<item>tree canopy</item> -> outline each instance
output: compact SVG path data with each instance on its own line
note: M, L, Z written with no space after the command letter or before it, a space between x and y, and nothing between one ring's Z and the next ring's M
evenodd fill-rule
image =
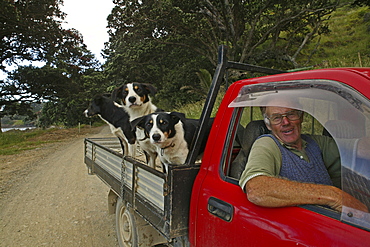
M161 108L169 110L188 102L198 101L206 96L204 90L216 66L218 46L223 44L228 46L228 56L230 60L280 69L293 69L307 64L314 55L317 47L313 42L321 41L317 37L330 31L327 22L332 12L347 1L327 0L149 0L113 0L115 5L107 19L108 31L110 39L105 45L104 54L107 61L102 67L84 44L82 35L76 29L63 29L61 25L66 15L60 9L63 0L0 0L0 33L1 37L0 50L0 70L8 73L8 77L0 82L0 118L5 115L14 113L31 114L29 108L33 102L43 102L44 106L40 120L45 125L59 123L71 125L86 121L81 113L92 96L97 93L104 93L123 83L136 81L154 84L159 90L154 102ZM368 0L353 0L347 2L362 5L368 4ZM230 74L233 80L240 78L240 73ZM15 64L16 69L10 72L6 69ZM42 66L36 66L30 62L42 62ZM312 49L307 49L308 43ZM241 74L247 77L251 74Z
M169 0L163 1L151 0L147 1L135 0L114 0L115 5L108 19L110 39L105 51L107 58L106 70L112 81L128 81L137 80L151 82L160 88L162 93L168 95L173 92L176 99L174 104L179 104L196 99L198 95L192 93L188 95L185 89L197 87L199 80L194 74L201 69L205 69L211 72L215 67L217 60L217 52L219 44L226 44L229 48L228 56L230 60L273 67L282 69L293 68L300 66L297 59L303 47L317 35L328 32L325 22L338 5L338 1L318 0L286 0L282 1L270 0L252 0L248 1L240 0Z
M65 14L59 10L59 5L63 2L60 0L50 0L34 1L20 0L16 1L12 0L1 0L0 17L1 43L0 45L1 69L5 70L4 63L11 65L22 60L37 61L45 61L53 56L60 47L65 36L60 26L60 21L64 19Z
M32 102L58 101L79 93L84 88L82 76L100 69L100 65L83 42L83 36L75 29L63 29L61 25L65 15L60 9L63 0L0 0L1 4L0 13L0 33L1 37L0 50L0 67L3 72L8 73L8 77L0 82L0 118L7 114L20 114L20 111L31 114L29 108ZM41 67L32 65L35 61L42 62ZM17 69L13 70L6 69L14 65Z

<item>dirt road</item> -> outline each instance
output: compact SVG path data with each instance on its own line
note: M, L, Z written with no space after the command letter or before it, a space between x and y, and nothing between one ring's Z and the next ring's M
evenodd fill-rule
M83 137L81 136L76 139L50 145L47 151L38 150L45 153L39 157L29 157L31 164L24 166L27 170L15 171L18 177L11 180L12 184L2 191L2 195L0 199L0 246L86 246L118 246L115 231L114 215L109 215L107 209L107 201L108 187L95 176L89 176L83 160ZM105 128L98 136L109 136L109 129ZM10 167L16 160L8 160L6 164Z

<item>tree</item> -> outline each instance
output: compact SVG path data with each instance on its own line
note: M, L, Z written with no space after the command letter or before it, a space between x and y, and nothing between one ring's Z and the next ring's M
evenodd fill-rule
M55 102L80 92L84 86L82 76L100 69L100 64L86 47L81 34L75 29L64 29L60 26L66 15L58 9L63 0L0 0L1 5L0 12L0 34L1 38L0 47L0 69L9 74L8 78L0 81L0 118L7 114L14 114L21 109L29 107L32 102L51 101ZM36 67L32 65L18 66L19 62L26 62L30 63L37 61L43 62L43 67ZM13 71L7 71L7 66L16 65L17 69Z
M147 1L135 0L116 0L111 14L108 18L108 26L110 30L110 42L106 44L107 72L113 79L134 80L151 79L161 89L160 93L170 94L169 88L174 89L171 94L176 94L176 100L182 103L187 100L194 100L196 95L192 94L184 95L182 88L196 87L199 82L198 77L188 74L194 74L201 69L212 71L215 67L217 59L217 52L219 44L226 44L229 48L228 54L230 60L255 64L284 69L300 66L298 59L303 48L317 35L328 32L325 22L338 5L338 1L330 0L300 0L296 1L288 0L281 1L271 0L252 0L248 1L240 0L168 0L164 1L152 0Z
M45 61L46 58L54 55L57 48L64 36L63 31L60 26L61 22L64 18L65 14L59 10L59 5L63 0L41 0L37 1L23 0L13 1L15 0L0 0L1 4L0 13L0 35L1 39L0 48L0 55L1 69L5 70L5 64L11 65L22 60L37 61Z
M63 125L70 127L71 126L75 126L79 123L89 123L93 120L87 118L83 113L87 108L92 98L97 94L107 93L107 79L103 71L89 70L84 73L79 79L78 88L76 91L69 91L68 95L61 97L56 101L47 101L43 108L38 123L39 126L46 127L52 124Z
M42 67L29 66L20 68L11 74L9 84L5 86L6 90L1 92L1 96L9 102L13 101L13 104L7 104L4 110L5 115L14 114L22 115L19 111L23 109L22 107L13 108L18 105L25 108L33 102L46 102L41 112L40 118L38 122L42 127L46 127L51 124L62 124L68 126L74 126L80 122L85 123L89 121L82 114L87 107L87 103L94 95L102 92L106 92L107 81L104 72L93 69L86 70L82 73L72 73L66 69L50 67L46 65ZM26 111L21 112L26 114Z

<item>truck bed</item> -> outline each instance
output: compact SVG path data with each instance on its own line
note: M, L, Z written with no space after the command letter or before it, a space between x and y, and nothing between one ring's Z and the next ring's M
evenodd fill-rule
M166 238L169 240L178 237L186 235L188 228L188 221L191 191L194 180L199 170L200 165L187 165L181 166L169 165L168 174L152 168L146 165L142 160L128 156L124 157L120 152L120 144L117 138L87 138L85 141L85 162L91 175L96 175L114 191L119 196L125 201L129 203L131 207Z

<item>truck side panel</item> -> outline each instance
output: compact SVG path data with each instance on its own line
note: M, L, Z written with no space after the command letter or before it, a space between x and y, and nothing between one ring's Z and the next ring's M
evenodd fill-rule
M185 166L177 166L169 165L168 174L165 174L150 167L138 160L128 156L124 157L115 150L120 150L120 145L117 138L93 138L91 139L85 139L85 163L89 169L89 173L96 175L111 188L114 193L123 199L124 203L129 203L135 212L164 236L169 241L177 237L186 236L188 232L189 212L189 205L193 183L199 170L199 165Z
M120 144L117 138L92 138L88 139L85 139L85 163L88 168L90 176L91 175L95 174L113 190L117 196L120 192L121 186L121 170L122 156L123 155L113 150L121 150Z
M122 196L123 200L128 202L136 212L161 233L165 237L169 240L178 237L187 235L188 229L190 200L192 187L195 178L199 170L199 166L177 166L169 165L168 175L153 169L131 157L125 157L122 175Z
M124 163L122 175L122 182L123 186L127 187L127 190L131 192L133 187L135 188L137 194L145 198L162 212L164 211L164 202L163 189L165 182L164 178L156 176L148 171L139 166L135 166L136 171L133 170L134 166L132 163L125 161ZM133 180L133 176L137 176L135 180Z

